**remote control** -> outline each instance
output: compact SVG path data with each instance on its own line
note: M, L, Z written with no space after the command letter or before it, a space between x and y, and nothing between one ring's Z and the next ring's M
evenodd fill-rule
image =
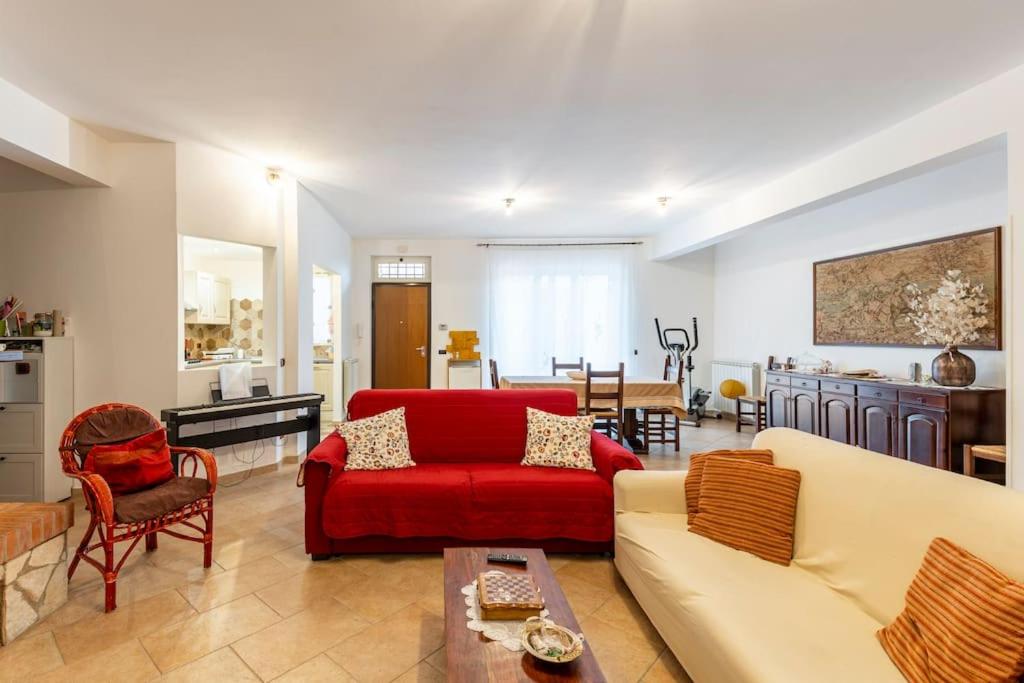
M488 562L493 563L501 563L521 565L525 566L527 563L527 557L524 555L517 555L506 553L489 553L487 557Z

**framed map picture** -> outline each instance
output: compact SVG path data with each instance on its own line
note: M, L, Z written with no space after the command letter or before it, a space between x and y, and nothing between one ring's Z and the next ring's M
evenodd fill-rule
M973 283L981 283L988 298L989 321L981 331L981 338L968 349L1001 349L1001 313L1001 227L996 227L892 248L822 261L814 263L814 344L823 345L924 346L915 334L915 328L908 319L907 284L916 284L924 291L934 291L947 271L958 270Z

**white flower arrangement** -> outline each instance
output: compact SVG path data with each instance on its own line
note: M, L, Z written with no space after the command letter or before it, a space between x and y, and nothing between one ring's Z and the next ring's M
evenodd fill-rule
M916 283L907 285L909 312L906 316L916 328L916 334L926 344L940 344L947 348L975 341L980 337L979 331L988 323L988 298L981 283L974 284L958 270L949 270L935 291L926 295Z

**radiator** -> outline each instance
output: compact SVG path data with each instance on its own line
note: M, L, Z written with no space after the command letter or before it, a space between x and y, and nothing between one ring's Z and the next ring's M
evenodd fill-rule
M762 395L762 366L758 363L747 361L731 361L713 360L712 365L712 407L724 413L735 414L735 401L723 398L719 392L719 387L724 380L733 379L740 381L746 386L746 395Z
M358 372L359 374L358 358L351 357L343 360L342 367L342 389L344 410L343 413L347 420L347 406L352 395L357 391L359 381Z

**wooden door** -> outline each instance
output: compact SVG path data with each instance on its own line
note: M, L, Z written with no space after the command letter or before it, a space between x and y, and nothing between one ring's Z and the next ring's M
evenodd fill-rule
M794 390L792 394L791 409L791 427L812 434L819 435L818 427L819 413L818 393L814 391Z
M858 444L861 448L892 456L898 456L898 441L897 437L898 413L897 404L890 401L866 398L857 398L857 407Z
M945 411L920 408L916 406L901 405L899 409L900 425L900 457L921 464L948 470L947 423Z
M398 284L378 283L373 285L373 333L372 387L377 388L430 388L429 360L430 304L430 289L428 284Z
M821 393L821 435L832 440L851 445L856 445L857 441L855 400L853 396Z
M767 427L790 427L788 412L788 405L790 394L790 389L781 387L770 387L767 392Z

